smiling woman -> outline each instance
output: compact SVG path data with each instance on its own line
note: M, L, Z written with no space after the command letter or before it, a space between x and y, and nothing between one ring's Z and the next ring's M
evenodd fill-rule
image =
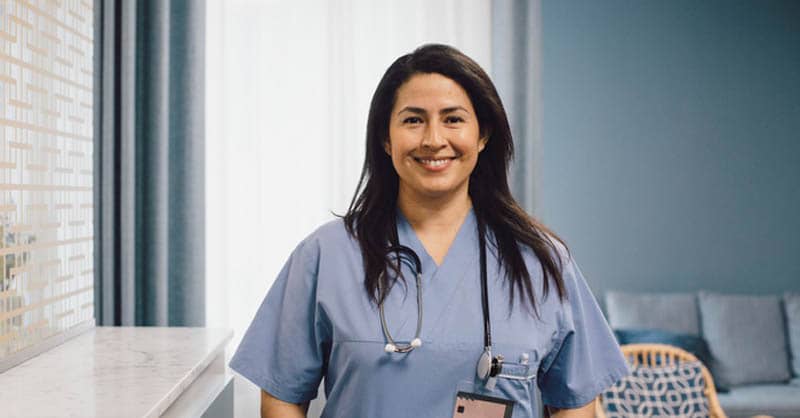
M627 372L625 361L583 277L560 238L524 212L510 194L506 171L514 149L506 115L492 82L478 64L454 48L443 45L427 45L397 59L385 73L373 95L368 120L365 160L359 186L346 216L322 226L299 244L264 300L231 363L232 368L262 388L262 416L303 417L321 379L325 378L326 405L322 417L464 417L491 410L490 418L531 418L538 412L535 393L538 386L545 405L557 416L592 417L594 397Z

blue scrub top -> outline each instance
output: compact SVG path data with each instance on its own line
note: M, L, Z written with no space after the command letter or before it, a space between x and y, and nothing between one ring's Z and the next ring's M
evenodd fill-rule
M563 277L568 298L562 302L552 287L548 295L541 295L542 269L534 253L527 246L522 250L535 287L540 318L532 317L518 297L510 311L508 287L490 244L487 253L493 355L502 354L507 362L494 390L489 392L476 376L476 364L483 351L483 320L481 302L478 237L475 215L470 210L441 266L435 265L406 219L398 212L399 243L413 249L422 260L423 318L421 336L424 345L407 354L387 353L378 310L365 293L362 258L358 242L347 233L341 218L323 225L298 245L270 289L230 363L230 367L278 399L297 404L315 399L321 379L325 377L326 404L321 417L443 418L452 416L458 390L467 390L515 400L513 418L534 417L537 413L535 387L540 388L544 404L559 408L575 408L586 404L629 371L612 334L577 265L559 245L564 262ZM400 343L413 339L417 321L416 288L409 268L407 286L396 284L384 303L387 323L393 338Z

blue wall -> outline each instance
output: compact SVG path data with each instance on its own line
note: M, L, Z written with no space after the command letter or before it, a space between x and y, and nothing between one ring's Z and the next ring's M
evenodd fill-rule
M702 289L731 292L773 293L800 289L800 1L687 1L623 0L583 1L544 0L542 6L542 137L540 217L566 240L597 296L610 289L646 291L682 291Z

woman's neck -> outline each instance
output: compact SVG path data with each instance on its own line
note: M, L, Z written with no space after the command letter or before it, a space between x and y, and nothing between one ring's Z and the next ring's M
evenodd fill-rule
M445 230L459 227L473 206L466 187L462 193L456 193L439 197L419 196L412 191L406 189L401 185L398 195L398 207L414 229L418 231Z
M404 189L401 185L398 197L398 206L410 224L428 254L437 265L441 265L453 242L472 205L465 186L462 193L454 193L439 197L421 196L408 189Z

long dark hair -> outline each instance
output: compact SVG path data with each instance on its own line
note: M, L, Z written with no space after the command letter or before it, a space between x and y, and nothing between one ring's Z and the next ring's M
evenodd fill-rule
M398 271L397 263L388 252L388 244L396 241L396 216L399 179L390 158L384 151L384 145L389 137L389 121L398 88L412 76L419 73L438 73L455 81L466 91L477 114L481 138L488 138L485 148L479 155L476 166L471 174L468 187L473 209L479 225L485 225L494 235L499 264L507 271L506 280L510 281L510 305L512 309L516 292L522 294L534 314L538 314L531 277L523 258L520 244L532 249L541 264L544 277L541 292L548 294L551 280L561 300L566 297L563 282L561 257L552 240L563 241L543 225L528 215L512 197L507 180L507 167L513 156L513 140L505 111L495 87L488 76L478 64L455 48L445 45L431 44L419 47L412 53L399 57L385 72L372 98L367 125L365 159L357 189L344 220L348 232L359 242L365 271L365 289L372 300L377 304L382 302L393 283L389 270Z

